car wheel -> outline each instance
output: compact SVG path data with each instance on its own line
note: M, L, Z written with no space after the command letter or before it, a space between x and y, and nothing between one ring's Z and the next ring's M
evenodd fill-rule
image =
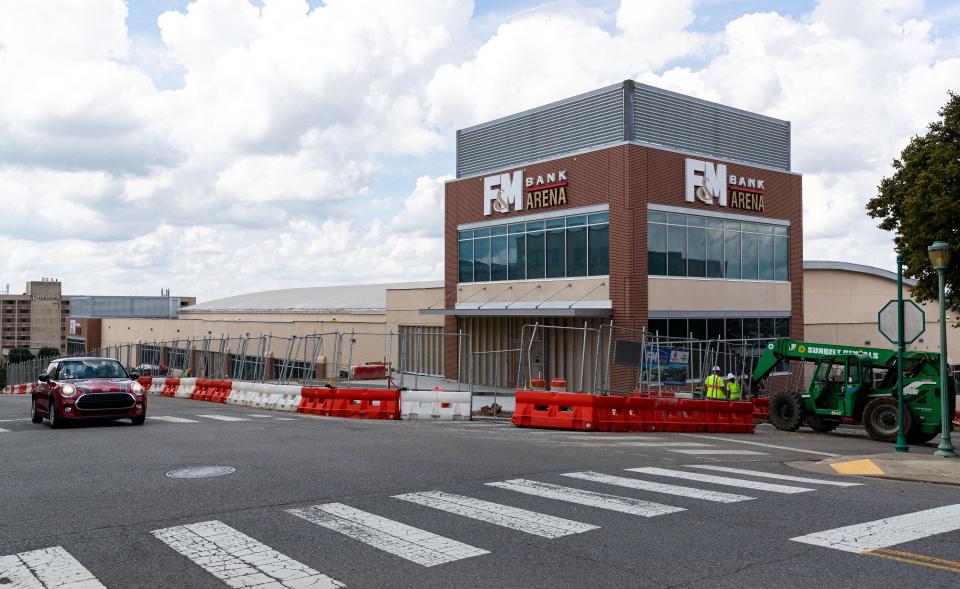
M54 400L50 399L49 403L48 418L51 429L57 429L63 427L63 420L58 414Z
M143 425L145 422L145 418L146 418L145 414L143 415L136 416L131 418L131 421L133 425Z
M38 413L36 403L36 399L33 397L31 407L31 421L35 424L39 424L43 422L43 417Z

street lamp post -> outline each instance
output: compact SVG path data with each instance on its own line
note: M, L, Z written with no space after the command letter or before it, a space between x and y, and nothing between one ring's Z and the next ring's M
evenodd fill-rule
M938 274L939 284L940 350L940 380L941 402L941 440L935 455L943 457L958 457L951 442L951 417L949 410L950 405L947 366L947 351L945 305L945 271L949 264L951 255L950 246L946 242L937 241L927 248L931 264Z

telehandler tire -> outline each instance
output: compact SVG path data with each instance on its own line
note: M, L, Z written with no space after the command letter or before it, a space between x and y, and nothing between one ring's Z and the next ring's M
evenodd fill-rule
M803 421L805 410L804 403L798 392L794 391L780 391L773 394L770 400L768 411L768 417L770 422L778 429L784 431L796 431Z
M864 409L862 421L869 436L874 440L895 443L898 431L898 412L897 401L890 397L884 397L871 400ZM909 432L912 425L912 417L908 410L904 412L904 431Z
M828 433L837 428L840 424L840 420L832 419L826 419L820 415L807 415L805 419L806 424L815 431L821 433Z

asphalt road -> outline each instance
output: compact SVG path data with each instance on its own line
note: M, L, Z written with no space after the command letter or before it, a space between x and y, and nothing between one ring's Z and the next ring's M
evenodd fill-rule
M54 429L28 421L29 396L0 396L0 582L0 586L44 586L17 581L17 574L78 581L77 587L269 587L334 586L334 580L352 587L832 587L960 587L960 528L960 507L936 513L919 524L910 519L889 532L880 524L846 536L874 538L889 548L865 554L790 539L825 531L960 504L960 487L813 474L783 465L785 461L818 460L830 454L873 454L890 450L849 428L833 435L776 432L762 427L755 435L591 434L520 429L504 423L371 422L277 413L185 400L150 397L148 424L138 427L122 422ZM175 468L230 465L236 472L214 478L174 479L164 475ZM755 474L702 469L695 466L745 469ZM859 486L833 487L823 481L858 482ZM782 475L818 479L814 482L791 481ZM734 478L722 484L701 475ZM571 495L571 489L607 495ZM394 495L439 492L399 499Z

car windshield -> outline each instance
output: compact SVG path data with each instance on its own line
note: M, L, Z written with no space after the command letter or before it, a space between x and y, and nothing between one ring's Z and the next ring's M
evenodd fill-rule
M89 360L65 361L60 363L58 379L63 380L91 379L100 378L127 378L127 374L120 363L114 360L106 360L95 359Z

